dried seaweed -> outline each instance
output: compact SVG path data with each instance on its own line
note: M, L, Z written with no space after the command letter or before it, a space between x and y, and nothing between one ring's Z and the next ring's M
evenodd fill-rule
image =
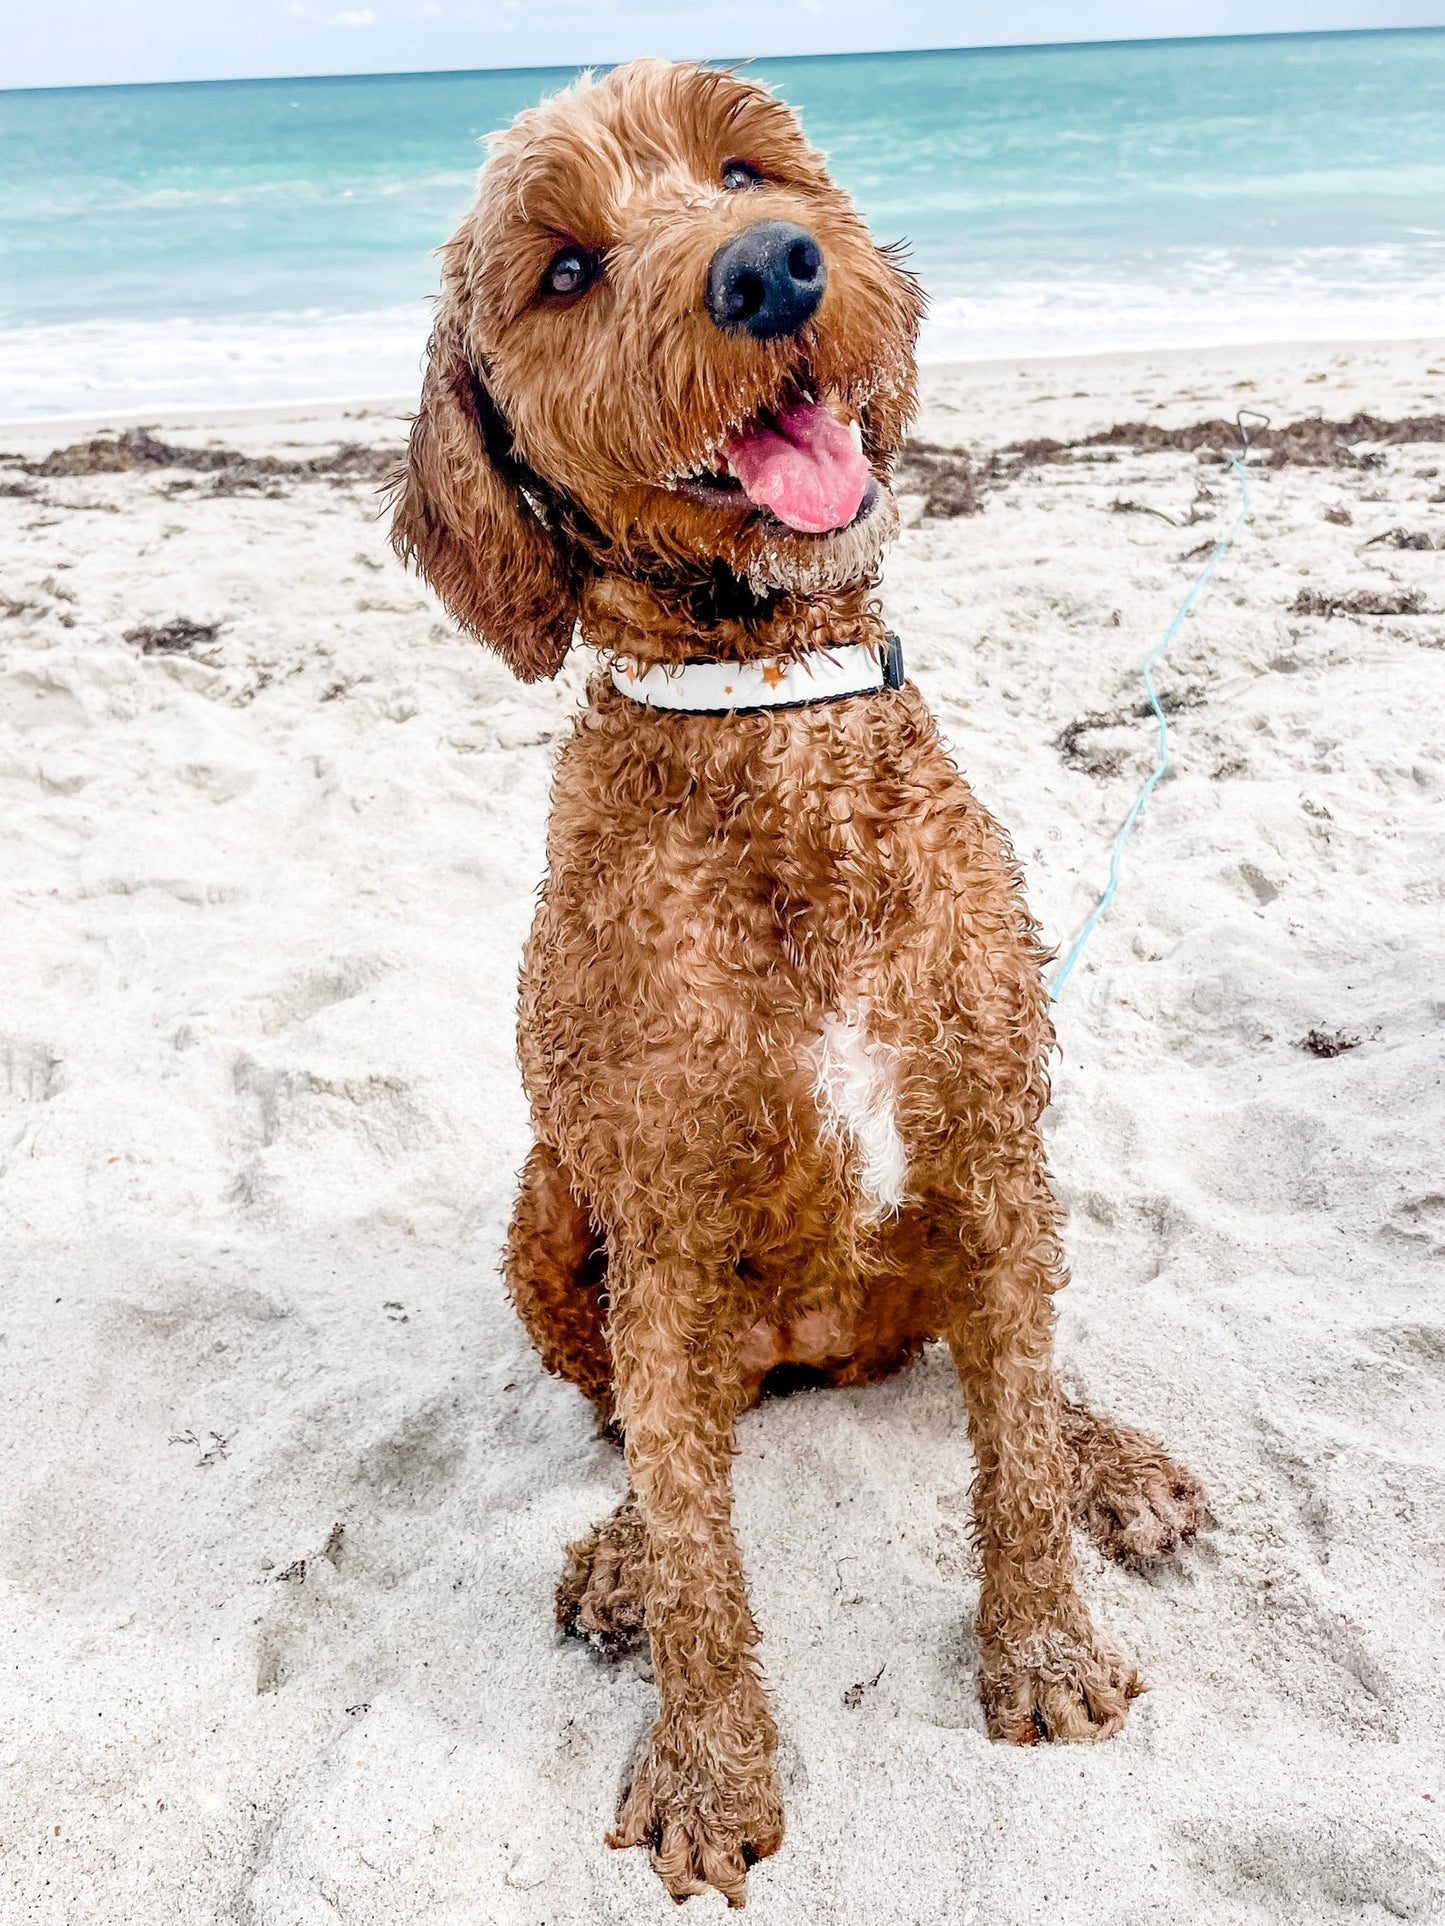
M992 478L993 464L991 458L981 470L968 450L912 440L905 443L896 462L893 485L899 494L921 494L925 497L924 515L938 519L951 519L980 513L984 505L981 483Z
M1381 591L1370 589L1328 593L1310 587L1300 588L1290 608L1291 614L1332 618L1339 615L1354 616L1390 616L1413 615L1424 612L1425 600L1422 590Z
M1172 450L1222 462L1239 450L1239 432L1235 422L1216 418L1173 429L1153 423L1124 422L1072 441L1036 437L987 454L919 440L906 441L896 462L894 485L899 493L922 494L926 517L950 519L981 513L989 490L1024 469L1044 464L1109 460L1117 447L1143 454ZM275 494L280 480L381 483L395 470L397 449L349 442L305 459L246 454L233 448L192 448L164 441L142 427L58 448L41 460L20 464L28 476L55 478L165 469L212 477L211 492L225 494L254 490ZM1316 417L1259 432L1252 442L1255 460L1267 466L1299 465L1362 468L1380 464L1383 447L1413 442L1445 442L1445 415L1388 418L1361 413L1342 423Z
M1040 437L1013 443L988 454L916 440L906 441L897 459L893 486L900 493L924 495L924 516L943 519L980 513L991 489L1027 469L1048 464L1093 464L1114 459L1113 450L1126 449L1140 455L1169 451L1194 454L1198 459L1222 463L1240 452L1240 431L1233 419L1213 418L1175 429L1153 423L1125 422L1074 440ZM1386 447L1418 442L1445 443L1445 415L1409 416L1396 419L1361 413L1338 423L1317 416L1251 433L1251 457L1257 465L1276 468L1288 465L1364 469L1381 465ZM1118 502L1116 512L1144 512L1168 517L1135 501ZM1329 510L1326 518L1339 521L1349 511Z
M1205 491L1198 494L1182 517L1133 498L1116 498L1109 503L1110 512L1118 514L1143 514L1152 516L1175 528L1185 528L1210 518L1210 511L1206 504L1214 500L1213 495ZM1205 553L1211 545L1205 544Z
M1384 447L1419 442L1445 443L1445 415L1410 416L1395 419L1360 413L1340 423L1312 416L1293 423L1259 430L1251 435L1251 459L1263 466L1367 467L1379 465ZM999 452L1019 467L1074 461L1079 450L1126 446L1137 454L1177 451L1225 460L1241 451L1238 424L1220 417L1177 428L1138 422L1120 423L1073 441L1041 437L1009 445Z
M1319 1058L1332 1059L1359 1046L1362 1038L1341 1032L1331 1032L1316 1028L1310 1030L1299 1042L1298 1047Z
M1095 732L1120 728L1153 715L1152 707L1146 699L1129 707L1089 713L1068 723L1055 739L1054 746L1067 765L1083 773L1103 777L1119 774L1127 753L1119 748L1090 747L1086 739ZM1202 684L1193 683L1159 692L1160 706L1167 715L1202 706L1208 698Z
M1368 539L1363 545L1366 549L1381 546L1402 551L1428 552L1445 548L1445 533L1437 535L1421 530L1411 531L1398 526Z
M1161 520L1172 526L1177 527L1181 525L1174 516L1165 511L1131 498L1116 498L1109 503L1110 512L1117 514L1146 514Z
M145 655L188 653L197 647L212 644L219 636L221 624L217 623L199 623L184 617L177 617L162 625L140 625L125 632L125 640L141 649Z
M161 469L176 469L215 476L220 492L232 492L241 487L260 487L280 477L309 480L381 482L398 460L395 449L345 442L326 453L296 461L272 455L253 456L231 448L191 448L162 441L144 428L133 428L116 435L100 436L53 451L41 461L23 463L26 474L48 478Z

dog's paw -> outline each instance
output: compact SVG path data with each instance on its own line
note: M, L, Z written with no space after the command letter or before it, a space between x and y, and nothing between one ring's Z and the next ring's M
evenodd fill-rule
M745 1905L747 1868L778 1850L784 1831L781 1791L764 1742L739 1743L737 1735L694 1727L684 1731L659 1720L639 1761L607 1842L611 1847L646 1846L653 1866L673 1899L679 1902L713 1887L735 1908Z
M1101 1466L1083 1505L1082 1521L1102 1553L1124 1565L1150 1565L1172 1556L1193 1540L1204 1518L1205 1503L1202 1487L1189 1471L1153 1448L1133 1454L1121 1453Z
M567 1635L587 1639L605 1658L618 1659L645 1639L644 1583L645 1531L634 1499L627 1499L610 1518L567 1548L563 1575L556 1593L556 1622Z
M1047 1742L1092 1743L1113 1737L1124 1725L1130 1701L1147 1689L1136 1671L1096 1635L1083 1610L1063 1624L1038 1626L1019 1633L1005 1633L984 1641L980 1670L980 1694L990 1737L1016 1744Z

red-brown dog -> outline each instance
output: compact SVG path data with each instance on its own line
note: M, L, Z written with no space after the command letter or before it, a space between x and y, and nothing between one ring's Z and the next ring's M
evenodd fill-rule
M613 1844L645 1844L675 1897L713 1887L742 1904L747 1866L782 1840L775 1739L730 1511L734 1421L780 1364L832 1385L866 1383L946 1339L961 1378L975 1456L981 1698L990 1734L1018 1742L1103 1739L1119 1729L1141 1681L1095 1630L1075 1586L1074 1521L1125 1560L1166 1556L1197 1528L1198 1485L1149 1440L1065 1400L1052 1370L1053 1296L1065 1276L1039 1128L1051 1038L1038 943L1007 842L947 759L919 693L882 669L887 642L872 591L896 518L887 478L913 404L918 286L872 239L783 104L737 75L644 60L539 105L493 141L476 204L444 252L443 292L421 406L398 491L394 537L465 628L496 647L523 679L554 674L579 630L606 660L557 765L545 889L521 972L520 1055L535 1131L506 1250L507 1284L547 1367L576 1383L623 1436L632 1495L569 1557L557 1604L562 1623L611 1649L646 1630L661 1712L622 1803Z

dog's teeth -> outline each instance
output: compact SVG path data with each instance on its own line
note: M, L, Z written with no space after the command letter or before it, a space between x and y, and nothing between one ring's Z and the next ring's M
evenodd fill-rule
M848 427L849 436L855 451L862 453L862 435L861 422L855 417L849 422Z

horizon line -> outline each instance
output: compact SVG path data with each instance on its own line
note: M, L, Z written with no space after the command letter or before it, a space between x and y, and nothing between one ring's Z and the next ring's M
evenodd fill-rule
M1214 34L1135 36L1118 38L910 47L724 57L716 56L681 57L676 63L723 67L751 67L783 62L867 60L960 53L979 57L1114 47L1180 47L1252 41L1397 37L1445 33L1444 21L1434 24L1385 27L1330 28ZM365 70L342 72L216 76L203 79L44 84L26 87L0 88L0 98L22 94L130 91L167 88L284 85L324 82L561 74L606 71L628 64L628 60L599 60L574 63L532 63L510 66Z

